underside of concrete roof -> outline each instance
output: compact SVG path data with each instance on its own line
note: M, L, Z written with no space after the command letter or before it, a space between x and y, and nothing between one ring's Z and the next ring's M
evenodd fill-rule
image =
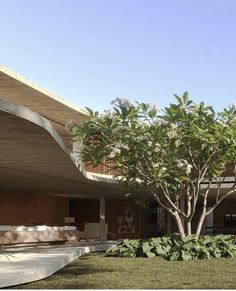
M2 99L0 99L0 176L0 189L3 190L21 191L22 190L26 191L74 196L75 197L98 197L101 193L105 193L111 197L120 195L120 189L115 185L111 177L104 175L98 175L86 172L80 164L75 159L72 152L68 149L59 135L48 120L37 113L23 106L18 105Z

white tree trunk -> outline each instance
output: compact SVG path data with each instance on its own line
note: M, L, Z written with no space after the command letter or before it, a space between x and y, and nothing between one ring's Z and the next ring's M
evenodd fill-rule
M183 222L182 222L180 217L178 213L176 212L175 211L174 216L176 220L177 225L179 232L179 233L181 237L181 239L184 239L185 235L184 227L183 226Z
M187 221L186 226L187 230L186 228L187 235L191 235L192 233L192 229L191 220L189 221Z
M206 214L206 208L204 205L203 210L201 216L199 220L196 232L196 236L199 237L199 235L200 235L204 220L205 220Z
M188 219L187 217L186 227L186 231L187 235L191 235L192 233L191 216L192 207L191 206L191 200L189 195L188 194L187 201L187 215Z

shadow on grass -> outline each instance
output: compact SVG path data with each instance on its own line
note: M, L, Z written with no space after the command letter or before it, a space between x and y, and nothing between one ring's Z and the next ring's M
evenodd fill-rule
M39 281L22 285L14 286L5 289L22 289L24 290L29 289L33 290L34 289L48 289L46 290L53 289L99 289L97 285L90 282L85 283L73 282L59 282L55 279L49 282L45 282L41 283L41 281ZM105 289L103 288L99 288L101 289Z
M75 266L74 268L70 268L67 270L62 270L47 278L37 281L25 284L10 287L7 289L97 289L98 287L96 283L93 283L88 281L85 283L83 279L81 283L79 278L84 275L91 274L91 275L106 272L113 272L113 270L109 269L101 269L103 270L96 269L92 269L88 267L78 269L77 270Z
M94 268L90 266L82 266L76 265L74 266L70 266L60 270L53 275L55 275L62 276L60 275L67 276L65 275L74 276L79 276L85 274L101 273L105 273L109 272L110 273L116 271L112 269L102 268L103 269Z

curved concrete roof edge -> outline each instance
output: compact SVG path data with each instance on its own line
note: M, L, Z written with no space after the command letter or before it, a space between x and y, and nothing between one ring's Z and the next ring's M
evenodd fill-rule
M50 121L45 118L39 114L24 106L15 104L11 102L5 100L0 97L0 110L11 114L19 117L33 123L42 128L49 133L58 145L65 153L71 160L84 177L89 180L99 182L111 184L115 184L118 182L113 179L111 175L101 174L86 171L84 166L79 159L74 156L72 152L68 149L59 135L50 122Z
M85 110L79 107L74 105L68 101L61 97L55 94L48 90L43 88L36 83L21 75L16 73L3 65L0 64L0 71L1 71L6 74L24 84L31 87L32 88L37 91L44 94L58 102L59 102L68 107L72 109L85 116L89 116L88 115Z

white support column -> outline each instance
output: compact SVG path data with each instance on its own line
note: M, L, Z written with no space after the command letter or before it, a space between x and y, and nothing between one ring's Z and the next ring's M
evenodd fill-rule
M105 195L104 193L100 195L100 242L102 243L106 242L107 238L106 235L106 231L105 214Z

